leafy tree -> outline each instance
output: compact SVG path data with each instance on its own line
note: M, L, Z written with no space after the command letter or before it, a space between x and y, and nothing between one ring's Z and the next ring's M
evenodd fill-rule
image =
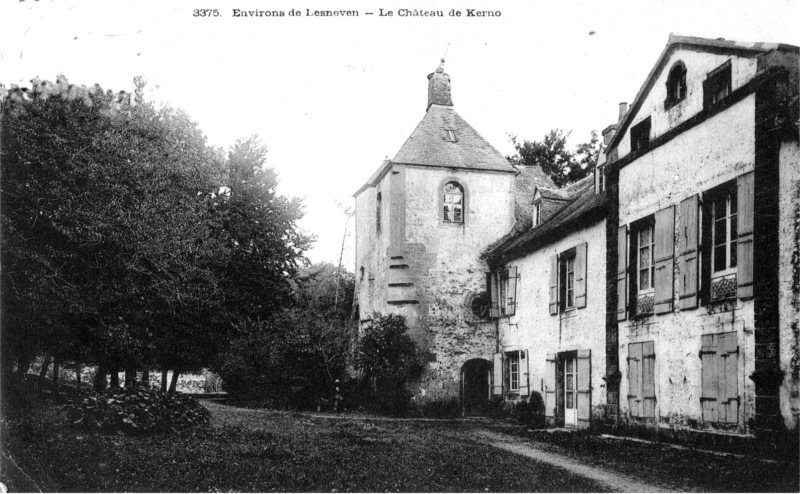
M596 132L592 130L590 142L579 144L573 152L569 149L566 142L572 131L565 133L559 129L553 129L540 141L531 141L525 140L520 143L514 135L509 137L516 150L516 155L507 158L516 166L538 166L560 187L577 181L588 175L592 170L599 152L599 139Z
M403 316L391 314L383 316L376 313L373 317L371 326L360 335L355 351L354 366L371 385L378 405L396 412L401 412L410 400L405 385L408 380L418 377L422 369L422 365L416 344L406 333L407 327Z

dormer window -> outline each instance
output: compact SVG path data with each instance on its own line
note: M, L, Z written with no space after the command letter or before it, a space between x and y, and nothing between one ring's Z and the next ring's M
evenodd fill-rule
M533 226L537 226L537 225L541 224L542 220L541 201L533 203L533 215L532 213Z
M606 185L606 171L607 167L604 163L603 165L597 166L596 170L597 178L597 192L598 194L605 191Z
M684 64L680 61L675 63L670 71L666 84L667 96L665 103L665 108L668 109L685 99L687 90L686 79L686 69Z
M630 133L631 150L632 152L648 146L649 142L651 126L651 120L649 116L647 118L631 128Z
M456 142L457 140L455 130L446 130L446 140L450 142Z
M457 182L448 182L443 189L443 221L446 223L464 223L464 194L463 189Z
M729 60L709 73L704 83L704 108L708 108L720 102L731 93L731 61Z

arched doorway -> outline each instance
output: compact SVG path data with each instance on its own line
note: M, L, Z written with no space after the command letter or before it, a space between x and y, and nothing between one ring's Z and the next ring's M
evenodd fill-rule
M473 359L468 361L462 366L461 373L461 400L462 412L465 416L474 415L484 415L488 410L491 389L492 371L492 365L488 360L482 359Z

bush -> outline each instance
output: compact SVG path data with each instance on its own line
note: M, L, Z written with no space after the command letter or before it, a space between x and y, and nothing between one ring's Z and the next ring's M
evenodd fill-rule
M139 387L141 388L111 390L100 393L89 392L78 401L68 406L71 421L76 426L90 430L111 433L120 432L131 435L209 425L211 413L191 397L176 393L166 393Z
M217 374L207 369L203 369L204 382L202 386L205 393L217 393L223 391L222 378Z

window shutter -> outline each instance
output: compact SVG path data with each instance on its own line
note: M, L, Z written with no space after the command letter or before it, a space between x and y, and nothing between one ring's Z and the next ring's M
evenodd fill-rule
M545 381L545 416L554 419L555 417L556 403L556 354L547 354L546 358Z
M550 287L549 306L550 314L554 315L558 314L558 263L558 255L555 254L551 256L550 265L550 281L549 285Z
M519 393L520 397L530 395L529 367L528 356L528 350L521 350L519 353Z
M499 395L501 396L503 392L503 388L502 384L503 380L503 366L502 353L494 353L494 362L493 385L493 395L497 396Z
M754 218L754 172L739 176L737 187L737 225L738 231L737 254L737 297L742 298L753 297L753 280L754 244L753 240Z
M517 275L517 267L510 267L508 270L507 291L506 308L505 315L514 315L516 307L516 297Z
M679 309L684 310L697 308L698 302L698 196L694 195L681 202L680 209L681 226L678 237L678 249L680 273L679 280Z
M738 385L738 344L736 332L730 332L721 334L718 346L720 350L718 353L718 359L723 361L719 367L722 372L720 379L720 386L718 394L719 400L719 406L720 422L733 423L738 423L739 398Z
M642 385L641 378L642 356L642 343L630 343L628 351L628 378L629 382L628 399L629 410L632 417L642 417Z
M670 206L657 212L655 216L655 234L654 257L655 263L654 286L654 313L659 314L673 311L674 281L674 207Z
M628 226L624 225L619 227L618 232L618 256L617 279L617 320L622 321L627 319L627 268L628 252L627 248Z
M591 417L591 350L578 350L577 355L577 412L578 426L582 428L589 428Z
M486 273L487 277L487 290L490 295L490 310L489 312L490 318L498 318L500 314L499 314L498 291L498 285L497 281L498 277L498 272L489 272L491 273Z
M641 367L642 377L642 417L655 417L656 392L655 391L655 361L654 342L650 341L642 343L642 363Z
M704 422L718 422L718 408L717 345L717 335L702 335L701 340L701 349L700 353L701 361L701 395L702 417Z
M587 270L587 248L588 244L585 242L576 246L575 269L575 308L585 308L587 304L586 282Z

